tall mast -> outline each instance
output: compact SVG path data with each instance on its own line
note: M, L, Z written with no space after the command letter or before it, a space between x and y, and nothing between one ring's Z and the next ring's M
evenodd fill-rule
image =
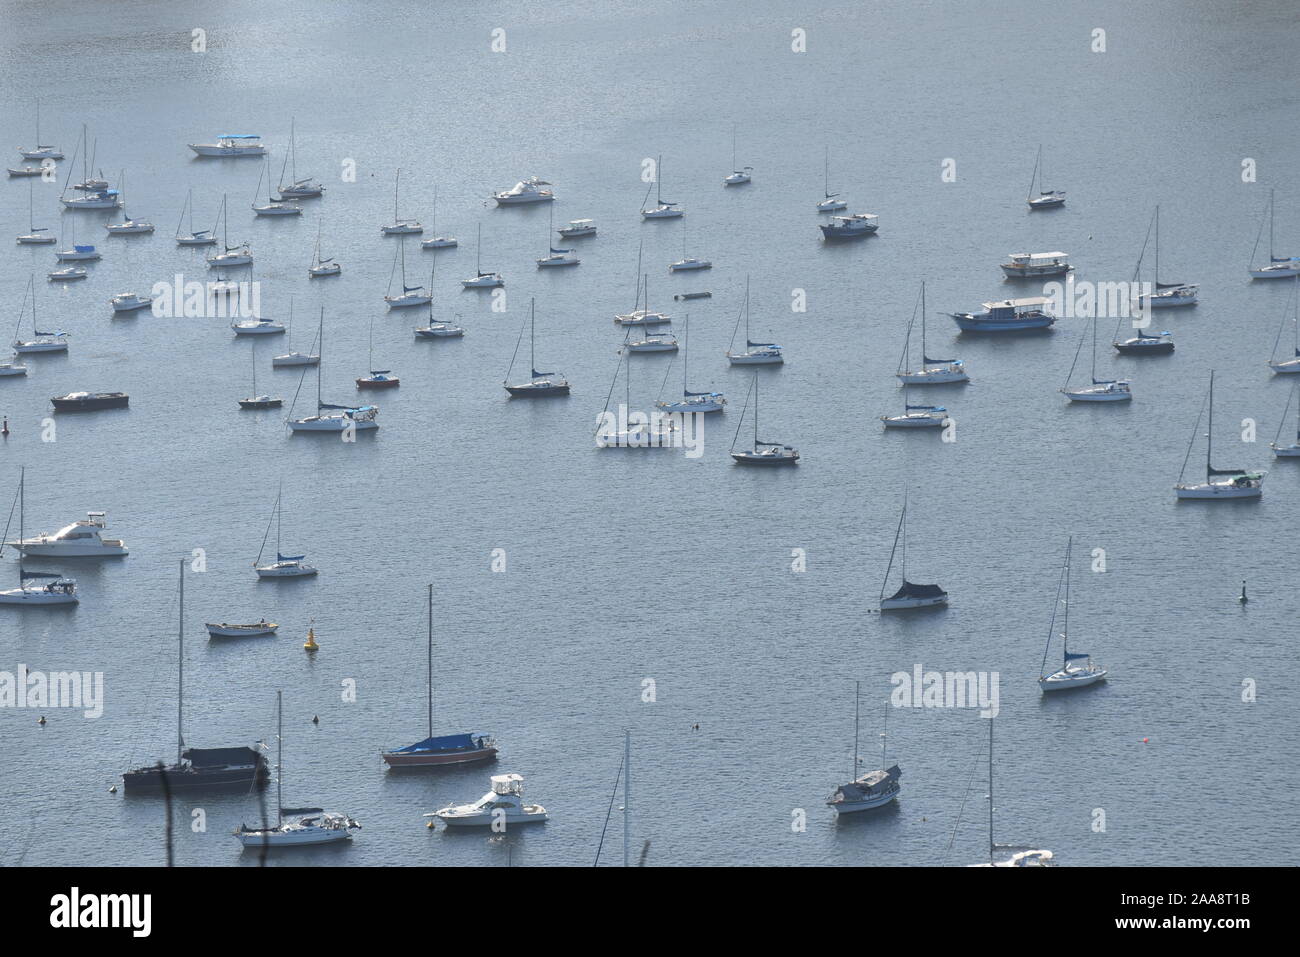
M177 742L177 766L182 762L183 742L182 724L183 710L183 632L184 610L184 580L185 558L179 561L179 602L178 625L178 709Z
M535 299L530 299L530 375L534 373L535 367Z
M279 491L277 495L276 511L277 527L277 545L276 549L278 562L279 560L281 545L281 534L282 512L281 504L282 498L282 477L280 481Z
M1159 280L1159 214L1160 208L1157 204L1155 212L1155 264L1154 279L1157 293L1160 287Z
M625 731L624 776L624 848L623 855L624 859L623 866L626 867L630 866L630 832L631 814L630 761L631 748L630 743L630 731Z
M394 223L398 223L398 191L400 180L400 168L396 169L395 182L394 207Z
M432 693L432 652L433 648L432 635L432 609L433 586L431 582L428 586L428 639L427 656L428 680L427 685L428 707L428 737L432 737L433 726L432 721L433 706Z
M1270 190L1269 212L1270 256L1270 265L1273 261L1274 239L1274 190L1272 187Z
M1063 645L1063 667L1068 667L1068 619L1070 600L1070 562L1072 546L1072 535L1068 538L1065 566L1065 594L1062 637Z
M923 356L922 369L924 370L928 361L927 357L925 332L926 328L925 321L925 283L923 279L921 290L921 318L922 350Z
M759 400L758 374L755 371L754 380L755 414L754 419L754 451L757 451L758 445Z
M852 771L850 777L850 781L856 781L858 776L857 773L859 762L859 717L860 695L860 681L855 681L855 708L854 731L854 758Z
M906 573L907 542L906 523L907 504L908 494L906 488L903 511L900 520L900 532L902 540L902 570L903 580L906 585Z
M283 742L282 719L282 690L277 690L277 786L277 828L282 825L283 800L282 794L283 772Z
M993 718L989 717L989 755L988 764L989 786L989 864L993 865L995 844L994 839L993 818L994 814L993 763Z
M319 351L318 356L317 369L318 414L322 403L321 392L321 366L323 363L323 305L321 310L317 341Z
M1209 481L1211 473L1211 466L1213 431L1213 397L1214 373L1212 369L1210 380L1209 395L1209 404L1206 467L1207 482Z
M662 157L660 153L656 160L656 189L657 205L662 205L661 188Z
M23 541L24 535L25 503L25 465L20 469L20 528L19 541ZM21 547L17 549L19 556L20 582L20 589L24 584L22 575L24 550Z
M687 367L687 361L689 342L689 313L685 317L684 330L683 353L683 393L684 399L688 384Z
M881 768L885 770L887 763L887 719L889 711L889 702L886 698L885 716L881 734L882 744L882 749Z

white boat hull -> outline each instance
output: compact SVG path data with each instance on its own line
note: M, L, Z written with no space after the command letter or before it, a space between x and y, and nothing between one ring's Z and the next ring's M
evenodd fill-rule
M1107 672L1103 669L1098 668L1089 670L1081 669L1069 669L1039 679L1040 688L1045 692L1051 692L1075 689L1089 686L1105 679Z
M300 420L292 420L288 423L291 430L295 432L342 432L353 426L358 431L378 428L378 423L372 419L358 420L342 416L314 416Z
M943 426L944 417L920 416L905 416L884 416L880 417L885 428L904 429L939 428Z
M310 577L318 574L318 569L304 563L275 563L267 566L255 566L255 570L259 578L279 578Z
M1292 278L1300 274L1300 262L1280 264L1249 270L1249 275L1256 279L1269 279Z
M319 267L309 267L309 274L310 278L318 278L341 275L341 266L336 264L335 265Z
M23 544L20 549L24 555L35 557L64 558L93 558L125 556L129 554L127 547L106 545L92 546L84 546L68 542L50 542L48 543L31 543Z
M880 611L895 610L901 610L946 605L948 601L948 595L941 596L916 598L892 598L880 600Z
M267 154L268 150L265 146L221 146L214 144L188 144L190 149L200 156L211 157L230 157L261 156Z
M294 353L281 356L273 357L272 362L273 368L308 366L314 366L318 364L320 360L319 356Z
M421 242L421 249L437 249L454 248L458 246L458 240L450 237L436 237Z
M749 353L735 354L728 353L727 357L731 365L752 365L775 364L783 364L783 356L764 353L753 354Z
M491 826L496 820L491 813L457 814L453 812L439 812L435 815L449 827L474 827ZM535 811L505 815L503 821L507 830L512 826L531 823L542 823L548 820L547 812L539 806L534 806Z
M423 232L423 226L417 223L409 223L405 224L392 224L381 226L381 232L385 235L397 235L420 234Z
M1300 357L1278 362L1270 361L1268 364L1270 369L1275 373L1280 374L1293 374L1300 373Z
M1238 486L1225 483L1200 483L1192 485L1182 485L1174 487L1178 499L1196 499L1215 500L1260 498L1262 494L1262 487L1256 486Z
M1296 444L1288 446L1280 446L1275 443L1271 443L1270 447L1276 457L1300 457L1300 445Z
M1095 387L1075 390L1062 389L1062 393L1071 401L1078 402L1110 402L1129 401L1133 398L1131 392L1127 390L1120 390L1103 387Z
M47 592L41 589L20 588L0 591L0 604L30 606L43 606L72 605L78 603L78 598L74 595Z
M969 375L961 369L943 368L941 369L929 369L896 373L896 377L905 385L923 385L960 383L969 381Z
M304 828L287 831L240 831L235 833L242 846L255 848L268 847L283 847L316 845L337 843L351 839L351 834L347 830L318 828Z

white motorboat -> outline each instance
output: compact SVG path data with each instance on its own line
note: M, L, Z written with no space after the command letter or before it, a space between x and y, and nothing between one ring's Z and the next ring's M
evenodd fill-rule
M1269 262L1265 265L1254 265L1256 252L1258 248L1264 225L1262 221L1250 259L1248 270L1250 276L1255 279L1292 278L1300 274L1300 257L1276 257L1274 246L1274 194L1271 188L1265 216L1267 221L1269 236Z
M0 604L24 606L53 606L77 604L79 600L76 594L76 581L60 574L52 573L29 572L25 570L23 562L23 549L19 549L19 588L0 590ZM24 541L25 499L25 466L20 470L19 496L19 542ZM3 551L4 544L0 544L0 555Z
M560 236L566 239L589 237L597 234L597 227L593 219L580 219L570 221L567 225L560 227L557 231Z
M252 564L259 578L288 578L313 576L318 574L318 569L304 561L306 555L288 556L281 553L282 501L282 483L269 521L262 548ZM270 529L271 522L275 522L276 532L276 558L274 562L260 564Z
M878 230L878 216L874 214L857 213L849 215L834 216L831 223L818 226L826 241L839 241L856 239L875 234Z
M751 388L755 402L753 441L749 449L737 449L734 444L744 421L748 403L748 392L729 454L735 464L743 466L776 467L797 465L800 460L800 454L795 448L784 444L761 440L759 436L759 389L758 374L756 370L751 383Z
M523 332L522 326L503 385L511 398L546 398L570 395L570 386L564 375L554 372L540 372L536 370L535 353L535 300L530 300L530 315L528 324L530 332L530 366L531 378L525 382L511 383L510 379L514 360L517 355Z
M318 432L347 434L379 428L377 419L380 409L372 405L361 406L324 403L321 396L321 363L320 358L323 353L323 306L316 339L320 354L314 364L317 369L317 391L316 414L287 420L288 427L294 432Z
M523 777L515 772L490 776L491 789L474 803L448 806L425 816L441 820L448 826L490 826L496 829L508 829L511 825L544 822L548 819L547 810L541 805L525 803L523 796Z
M462 288L495 288L504 286L504 279L499 273L493 272L484 273L481 268L481 222L477 227L476 260L476 276L470 279L461 280Z
M1064 275L1073 269L1068 260L1068 254L1058 251L1035 253L1010 253L1007 261L1000 266L1007 278L1017 279L1028 278L1038 278Z
M1282 434L1286 427L1288 414L1292 403L1296 400L1297 392L1300 387L1300 381L1293 384L1288 400L1283 412L1275 438L1269 446L1276 458L1291 458L1300 457L1300 422L1297 423L1296 439L1289 445L1281 444ZM1300 403L1297 407L1298 418L1300 418Z
M269 622L261 618L258 622L245 624L217 623L206 623L205 625L210 637L246 637L274 635L279 627L277 623Z
M1107 674L1106 670L1094 664L1087 653L1071 653L1068 648L1068 623L1070 580L1070 561L1072 546L1072 535L1068 541L1066 554L1049 627L1049 635L1040 672L1039 684L1043 693L1073 689L1089 686L1105 679ZM1054 634L1057 610L1062 612L1063 627L1060 636L1063 648L1063 663L1060 669L1052 673L1047 673L1047 660Z
M879 607L880 611L915 609L947 605L949 594L936 584L916 584L907 579L907 535L906 518L908 507L906 494L903 508L880 591ZM893 562L901 543L901 565L902 581L896 592L886 597Z
M1207 450L1204 482L1183 482L1183 476L1192 448L1199 434L1199 425L1205 406L1200 410L1175 492L1178 499L1219 500L1257 499L1262 497L1262 482L1267 472L1262 471L1250 471L1235 468L1227 469L1215 468L1212 464L1213 424L1213 394L1214 374L1212 370L1208 396L1208 409Z
M929 357L926 342L926 322L925 283L922 281L919 304L921 327L922 363L918 369L909 368L910 337L916 318L916 309L909 323L902 355L896 375L904 386L960 383L970 381L962 359L937 359Z
M897 764L890 767L887 760L887 719L889 707L887 702L885 713L885 730L881 733L882 753L881 768L859 775L859 720L860 682L855 682L854 754L853 767L853 777L850 783L841 785L827 798L826 803L839 815L869 810L885 806L897 798L901 789L899 782L901 770Z
M237 157L262 156L268 153L267 147L262 144L260 136L248 134L223 134L212 143L188 144L189 148L201 157Z
M816 204L817 213L826 213L842 211L846 209L848 204L845 200L838 198L840 194L829 192L829 148L828 145L825 149L824 168L824 199Z
M232 323L231 327L237 336L276 335L285 333L286 329L284 325L269 319L255 318Z
M35 125L35 146L31 148L19 148L18 151L24 160L64 160L64 153L52 145L41 145L40 118L40 111L39 100L37 98L35 108L36 120Z
M684 215L684 209L679 205L671 201L662 200L661 190L662 156L656 158L655 181L648 187L641 211L642 219L651 220L677 218ZM656 205L652 207L646 207L644 203L648 200L651 189L656 190Z
M750 330L749 307L749 280L747 276L745 297L742 311L746 335L745 337L746 349L742 352L733 351L742 316L738 316L737 322L734 328L731 342L725 354L731 365L749 365L782 364L784 360L781 346L777 343L765 342L757 342L749 339Z
M400 263L401 292L395 296L392 291L392 278L390 273L390 282L388 294L384 295L384 300L389 310L428 305L432 297L427 293L422 285L412 286L406 286L404 248L405 240L401 239L399 243L399 247L395 256L395 268Z
M7 173L12 178L21 178L19 177L31 178L41 176L45 171L42 165L38 167L29 165L21 167L7 167Z
M417 220L400 218L399 210L400 168L398 168L395 177L394 208L394 217L392 222L381 226L381 232L385 235L395 235L418 234L423 233L423 227Z
M232 832L244 848L264 849L331 844L349 840L353 829L358 829L362 826L347 815L325 811L316 807L287 808L283 806L283 783L284 773L283 748L282 692L277 691L277 810L275 826L251 827L242 823Z
M56 237L50 234L47 227L34 227L34 184L29 183L29 233L18 236L16 240L17 244L34 245L52 244L56 242Z
M1042 159L1043 148L1040 144L1030 184L1027 199L1027 205L1031 211L1062 207L1065 202L1065 191L1047 189L1042 185L1046 176L1041 172L1043 168ZM1034 191L1036 182L1039 190L1036 195Z
M1095 314L1091 322L1092 336L1092 365L1091 384L1079 387L1070 387L1070 380L1077 364L1084 338L1081 334L1072 364L1060 392L1073 402L1107 402L1128 401L1132 399L1131 386L1129 380L1100 380L1096 378L1096 345L1097 319Z
M130 552L121 539L103 538L101 533L105 530L105 511L92 511L87 513L87 518L73 523L52 534L45 533L29 538L23 538L6 544L29 556L59 558L93 558L126 556Z
M552 202L555 198L553 191L548 187L552 184L533 176L528 179L517 183L511 189L494 192L492 196L498 206L521 205L545 202Z
M683 392L680 400L670 402L656 401L656 408L667 413L710 413L723 411L726 405L726 400L723 394L718 392L693 392L688 389L687 368L689 337L689 314L685 321L685 329L682 352L683 370Z

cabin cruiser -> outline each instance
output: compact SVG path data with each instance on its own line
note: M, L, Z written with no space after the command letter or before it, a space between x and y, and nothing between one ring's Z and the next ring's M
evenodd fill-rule
M101 189L97 190L85 190L84 195L70 199L64 198L60 199L61 204L68 209L115 209L121 206L119 190L114 189Z
M1031 330L1049 328L1057 319L1044 309L1050 301L1047 297L1030 297L983 303L983 312L978 314L964 313L949 314L961 330L987 332Z
M1064 275L1072 270L1066 253L1058 251L1038 253L1010 253L1008 262L1001 264L1002 269L1008 278L1032 278L1058 276Z
M669 271L673 272L711 269L712 265L711 261L702 260L697 258L689 257L673 263L669 265Z
M901 791L899 780L901 773L900 767L896 764L888 769L871 771L864 774L851 783L839 786L826 800L827 805L833 808L838 815L881 807L895 799Z
M251 265L253 261L250 245L244 244L236 247L227 247L225 252L205 258L209 268L215 268Z
M198 156L230 157L261 156L268 154L268 150L261 142L260 136L245 134L226 134L218 137L215 143L187 144Z
M824 224L819 226L826 240L834 241L861 238L875 233L878 229L878 215L859 213L846 216L834 216L830 224Z
M17 357L17 353L13 351L9 360L0 363L0 377L13 376L25 376L27 373L27 367L21 363L16 361Z
M544 202L552 202L555 198L553 191L548 188L551 184L534 176L526 180L516 183L514 187L493 193L493 198L499 206L530 204Z
M579 219L571 221L557 230L558 234L567 239L593 236L597 234L597 227L594 221L590 219Z
M544 822L548 819L544 806L524 803L523 794L523 777L515 773L490 776L491 790L477 801L470 804L448 806L425 816L440 819L448 826L493 826L498 822L507 827L512 824Z
M648 333L645 338L627 343L628 352L674 352L678 350L678 343L671 333Z
M101 532L106 528L104 511L92 511L87 513L87 518L69 525L52 534L43 534L13 542L5 543L29 556L66 558L70 557L87 558L126 556L130 552L121 540L103 538Z
M648 309L637 309L630 313L614 316L614 323L625 326L640 326L661 325L671 323L671 317L662 313L649 311Z
M284 325L267 319L255 318L232 324L232 328L237 336L250 335L283 334L286 330Z
M153 302L153 298L148 296L140 296L132 292L120 294L109 300L114 312L131 312L150 307Z

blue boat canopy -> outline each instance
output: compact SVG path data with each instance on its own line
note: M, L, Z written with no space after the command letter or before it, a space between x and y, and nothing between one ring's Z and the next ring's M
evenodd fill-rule
M252 134L223 134L218 138L223 139L261 139L260 135Z
M283 555L277 552L277 561L299 561L305 558L305 555L291 556Z
M1085 659L1090 656L1086 653L1065 653L1065 660L1072 660Z
M482 746L476 736L468 733L431 737L406 747L398 749L391 753L426 753L433 752L437 753L480 750Z

